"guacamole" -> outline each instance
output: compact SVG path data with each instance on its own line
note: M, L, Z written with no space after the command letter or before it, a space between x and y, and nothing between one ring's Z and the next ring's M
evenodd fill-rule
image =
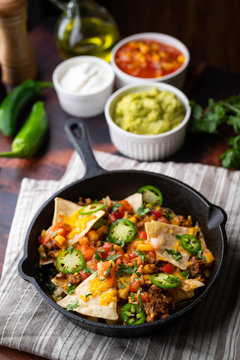
M137 93L133 93L123 96L117 103L114 110L113 117L114 122L121 128L129 132L142 135L153 135L166 132L174 128L180 124L184 118L186 110L183 104L178 99L175 94L168 91L161 91L156 87L149 90Z

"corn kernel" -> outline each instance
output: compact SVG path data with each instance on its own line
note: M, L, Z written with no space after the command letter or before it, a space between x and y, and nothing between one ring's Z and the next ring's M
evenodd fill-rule
M192 227L190 228L188 233L190 234L188 235L194 235L195 231L195 229L196 228Z
M64 242L65 241L65 237L64 237L61 235L57 235L55 238L55 239L59 246L60 245L61 246Z
M99 235L98 235L97 231L93 230L90 230L88 233L88 237L89 241L97 241L99 239Z
M153 246L149 243L141 243L137 245L137 250L144 251L151 251L153 250Z
M209 252L205 254L204 252L204 255L206 259L207 263L210 263L214 261L214 257L212 253L210 252Z

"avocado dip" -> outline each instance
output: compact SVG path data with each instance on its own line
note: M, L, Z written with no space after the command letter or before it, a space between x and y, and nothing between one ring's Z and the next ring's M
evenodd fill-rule
M154 135L166 132L176 127L181 123L185 116L186 110L184 106L174 94L168 91L161 91L156 87L143 92L133 93L123 96L117 103L114 110L113 117L114 122L121 128L129 132L142 135Z

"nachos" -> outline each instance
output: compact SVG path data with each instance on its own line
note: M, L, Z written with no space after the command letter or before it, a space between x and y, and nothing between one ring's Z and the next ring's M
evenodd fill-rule
M209 277L214 258L213 254L207 247L204 237L198 224L193 224L190 216L177 215L173 210L163 206L163 199L161 191L154 186L148 185L142 187L135 193L122 200L113 200L108 196L99 200L81 199L76 203L60 198L55 198L55 208L51 226L47 229L43 229L39 237L40 272L47 274L44 278L53 298L59 306L95 321L101 320L113 324L121 324L134 325L150 322L167 317L175 312L196 296L200 288L204 287Z

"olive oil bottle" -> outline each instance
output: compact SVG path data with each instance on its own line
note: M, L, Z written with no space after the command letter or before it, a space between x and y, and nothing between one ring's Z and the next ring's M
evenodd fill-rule
M67 4L57 24L57 44L61 57L64 59L75 56L84 55L91 55L100 57L107 61L110 61L110 57L111 49L118 40L119 38L119 32L116 23L106 9L100 6L93 0L70 0Z

